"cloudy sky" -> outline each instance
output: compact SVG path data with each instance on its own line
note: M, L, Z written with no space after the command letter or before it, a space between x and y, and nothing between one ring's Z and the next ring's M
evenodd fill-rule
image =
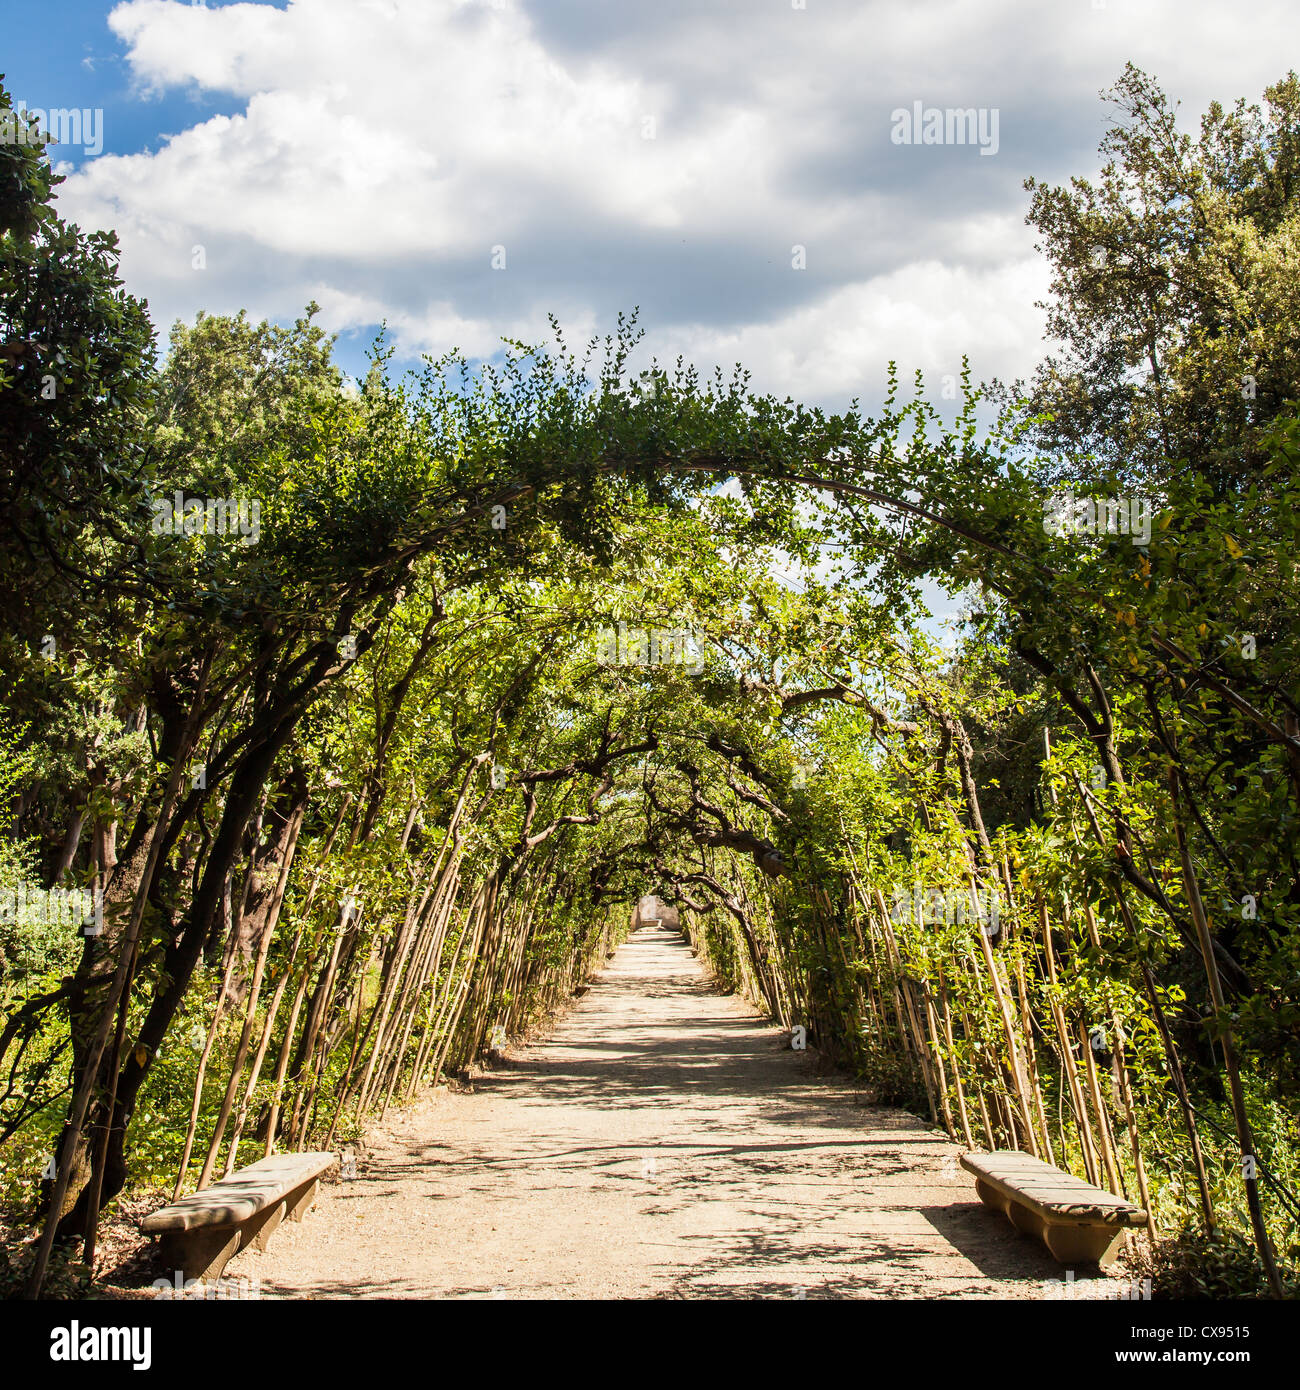
M359 370L378 321L387 319L401 352L490 354L503 335L539 340L552 311L572 336L610 329L619 310L639 305L649 347L708 366L743 361L760 387L831 406L878 400L889 358L938 380L969 354L976 377L1025 375L1039 356L1044 269L1024 224L1026 175L1060 181L1093 171L1108 111L1098 96L1130 59L1159 78L1192 124L1209 100L1254 99L1293 62L1300 25L1293 0L1256 0L1247 9L1213 0L889 0L654 0L283 0L279 3L188 4L188 0L1 0L0 66L13 97L30 107L102 110L102 153L65 143L61 210L84 226L117 229L129 288L147 297L160 326L203 309L289 319L315 298L350 370ZM980 112L982 143L902 144L893 138L916 107Z

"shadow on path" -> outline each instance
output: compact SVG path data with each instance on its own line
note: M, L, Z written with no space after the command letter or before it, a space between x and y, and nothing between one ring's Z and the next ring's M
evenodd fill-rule
M979 1205L946 1137L905 1112L867 1106L849 1081L814 1075L809 1055L790 1051L783 1035L736 998L714 992L678 932L643 925L544 1042L512 1051L506 1065L476 1080L473 1094L432 1093L370 1135L357 1180L325 1188L315 1213L299 1226L281 1228L267 1252L240 1254L227 1272L258 1277L264 1297L607 1298L1037 1297L1062 1271L1043 1251Z

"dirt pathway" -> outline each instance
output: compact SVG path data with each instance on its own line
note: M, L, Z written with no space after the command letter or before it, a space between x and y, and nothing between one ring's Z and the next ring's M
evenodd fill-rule
M867 1107L849 1083L816 1077L809 1058L737 999L714 993L678 933L648 925L637 932L545 1042L513 1051L509 1065L476 1080L473 1094L435 1093L372 1133L353 1180L329 1185L304 1223L282 1225L264 1255L250 1250L230 1263L227 1274L257 1277L263 1297L567 1298L704 1297L1042 1297L1045 1279L1060 1279L1061 1270L1039 1247L981 1208L948 1140L905 1112Z

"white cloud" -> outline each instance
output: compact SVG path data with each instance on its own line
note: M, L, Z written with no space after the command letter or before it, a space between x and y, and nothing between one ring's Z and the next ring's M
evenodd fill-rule
M1027 375L1034 365L1041 334L1042 313L1033 306L1047 289L1046 269L1037 257L1026 255L992 269L971 269L929 261L911 264L867 282L850 284L770 322L748 325L729 333L701 327L651 336L653 348L664 359L681 354L703 367L741 363L753 373L756 388L806 399L876 397L883 392L889 360L895 360L906 390L913 372L919 368L936 398L944 390L944 376L960 377L962 353L969 354L973 381Z
M362 328L386 317L402 350L490 352L502 335L538 338L552 310L573 334L610 327L612 311L641 301L652 350L709 364L744 361L762 387L816 398L877 395L888 357L941 378L969 351L976 377L1026 373L1038 353L1045 275L1023 224L1022 176L1085 173L1105 118L1095 95L1132 56L1198 109L1211 97L1255 96L1279 69L1291 5L1275 0L1253 6L1248 24L1210 0L1109 0L1106 8L947 0L922 6L818 0L803 11L777 6L740 12L719 0L624 9L602 0L539 0L533 8L471 0L292 0L285 9L250 2L211 9L174 0L127 0L110 14L140 95L197 88L236 96L245 110L197 123L147 153L90 160L60 190L63 209L83 224L118 230L127 279L163 323L201 308L287 318L316 297L331 329ZM1001 108L1001 153L899 148L888 142L890 109L915 100ZM808 272L787 268L793 242L808 246ZM507 270L491 270L492 247L505 246ZM204 247L206 270L193 269L194 246Z
M743 111L718 110L681 141L642 138L643 119L665 105L666 97L634 76L593 65L576 74L550 58L520 11L447 1L357 4L355 0L297 0L285 11L245 3L211 11L165 0L136 0L113 11L111 26L128 43L131 68L145 91L191 83L247 97L246 114L211 120L177 136L156 154L101 161L87 172L76 195L135 213L228 233L252 233L271 249L300 255L337 254L372 262L505 242L544 195L580 214L623 219L649 227L677 225L709 208L730 208L765 157L755 117ZM733 149L738 164L723 184L700 177L722 143ZM128 206L119 195L124 182L136 195Z

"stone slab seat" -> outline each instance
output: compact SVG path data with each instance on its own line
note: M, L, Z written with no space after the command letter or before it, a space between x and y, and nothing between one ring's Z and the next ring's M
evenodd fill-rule
M250 1244L264 1250L270 1235L285 1217L299 1221L315 1201L321 1176L339 1161L333 1153L293 1153L267 1157L146 1216L141 1223L143 1233L161 1237L159 1256L168 1269L181 1271L185 1279L218 1279L230 1257Z
M1004 1213L1018 1230L1042 1239L1051 1255L1064 1265L1096 1263L1105 1268L1115 1261L1125 1229L1145 1225L1148 1214L1122 1198L1020 1151L995 1151L990 1153L966 1152L959 1159L965 1169L975 1175L977 1192L984 1204Z

